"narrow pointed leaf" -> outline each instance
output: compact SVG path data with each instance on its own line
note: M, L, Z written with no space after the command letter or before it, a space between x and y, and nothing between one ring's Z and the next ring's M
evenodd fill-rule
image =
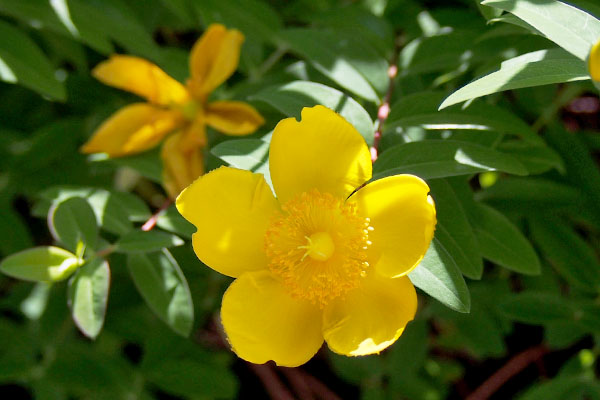
M452 258L438 240L434 238L424 258L419 265L408 276L414 285L429 295L448 307L456 311L466 313L470 312L470 295L468 289L460 271Z
M375 178L402 173L414 174L424 179L428 179L471 174L484 171L501 171L518 175L526 175L527 171L523 165L512 156L487 147L471 143L451 140L422 140L424 141L413 142L396 145L382 153L374 164L374 174Z
M341 115L352 125L359 131L369 145L373 143L374 129L373 123L369 115L361 105L352 98L338 90L319 83L304 81L293 82L271 87L264 90L253 96L252 99L263 101L269 104L280 111L288 117L295 117L300 120L300 113L303 107L311 107L317 105L323 105L335 111Z
M483 257L513 271L528 275L535 275L540 273L541 269L539 260L537 255L530 243L514 224L501 213L490 207L479 203L474 203L470 211L471 223L478 239L481 252Z
M499 70L484 76L464 86L453 93L443 101L439 108L442 109L455 104L494 93L514 89L589 79L589 75L586 64L576 57L561 49L551 49L549 50L541 50L516 57L502 63Z
M586 60L592 45L600 38L600 21L593 16L578 8L556 0L484 0L482 4L502 9L515 15L535 28L558 45L582 60Z

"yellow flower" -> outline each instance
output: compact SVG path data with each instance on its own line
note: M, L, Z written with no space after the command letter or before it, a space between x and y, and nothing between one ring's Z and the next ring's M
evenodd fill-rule
M588 60L588 66L590 74L592 80L596 82L600 82L600 39L592 48Z
M200 260L218 272L236 278L224 294L221 311L221 319L230 344L239 357L254 363L263 363L272 360L282 366L298 366L309 360L325 341L334 352L354 356L378 353L396 341L416 312L417 300L414 287L406 276L422 259L431 241L436 223L435 208L426 183L413 175L401 175L383 178L360 187L371 178L372 167L369 149L359 133L341 116L322 106L303 109L301 122L289 118L281 121L274 130L270 147L270 171L276 198L262 175L224 166L202 176L180 194L176 204L179 212L198 228L192 239L194 249Z
M248 104L235 101L207 101L210 93L232 75L238 65L241 46L245 37L237 30L227 30L223 25L213 24L194 45L190 57L190 77L185 86L169 76L157 66L146 60L137 57L122 55L112 55L108 61L100 63L91 73L105 84L132 92L146 99L148 103L134 103L119 110L99 127L90 140L80 148L85 153L105 152L112 157L125 156L145 151L157 145L171 132L179 131L166 141L161 153L164 167L164 185L173 198L203 172L202 148L206 145L206 124L228 135L245 135L254 132L264 121L260 114Z

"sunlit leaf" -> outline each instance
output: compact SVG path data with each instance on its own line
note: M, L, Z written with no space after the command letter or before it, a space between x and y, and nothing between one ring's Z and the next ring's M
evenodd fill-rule
M73 319L80 331L87 336L93 339L97 337L101 330L104 322L109 292L110 280L110 271L108 262L100 258L95 258L84 265L80 268L69 283L68 297Z

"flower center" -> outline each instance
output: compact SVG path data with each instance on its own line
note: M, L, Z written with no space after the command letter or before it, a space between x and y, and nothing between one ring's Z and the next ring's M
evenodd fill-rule
M312 190L299 195L282 206L282 211L274 216L265 234L265 249L269 262L269 267L273 274L280 278L292 296L308 300L322 307L335 298L360 285L362 279L366 274L367 264L368 232L373 229L369 226L369 220L358 215L355 204L316 190Z
M309 256L315 260L320 261L325 261L329 259L333 254L335 249L335 245L329 233L325 232L319 232L312 234L310 237L306 237L308 244L304 246L298 246L302 249L307 249L303 257Z

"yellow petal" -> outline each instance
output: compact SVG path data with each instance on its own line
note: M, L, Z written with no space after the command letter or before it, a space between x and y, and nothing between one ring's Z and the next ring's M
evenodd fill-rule
M262 175L242 170L226 167L221 167L204 175L183 191L177 199L176 205L180 213L198 229L192 238L193 247L200 260L208 266L223 274L235 277L247 271L267 268L267 260L264 250L264 237L271 215L277 209L278 204Z
M357 202L361 214L369 218L373 231L369 233L369 239L372 243L368 251L369 264L375 267L379 274L389 277L395 277L407 274L420 262L427 250L432 239L436 222L436 213L433 201L429 195L429 188L424 181L414 175L397 175L374 181L357 191L349 200Z
M204 172L204 161L202 151L202 146L187 150L183 150L181 144L183 133L180 132L169 137L164 143L161 152L161 156L163 164L163 184L170 198L174 199L188 186Z
M82 146L81 151L85 153L92 153L103 152L115 157L135 154L150 149L159 143L167 134L184 123L181 114L176 111L164 110L146 103L136 103L122 108L114 114L99 127L88 142Z
M333 301L325 307L323 315L323 326L324 338L331 350L337 353L350 356L358 356L378 353L396 341L403 331L407 323L414 318L417 307L417 298L415 290L410 280L406 277L391 279L382 277L371 273L365 280L361 287L350 292L346 295Z
M270 170L273 185L278 198L283 203L300 193L315 189L345 198L356 188L372 177L372 165L369 150L364 140L352 125L337 113L323 106L317 106L310 108L304 108L301 114L302 118L299 123L293 118L284 119L275 127L270 147Z
M156 65L144 59L132 56L118 55L112 55L109 60L101 63L93 69L92 73L94 77L108 85L134 93L145 98L152 103L161 105L180 104L188 100L189 96L187 90L183 85L168 75Z
M267 271L246 272L233 282L224 294L221 312L221 318L226 335L233 349L239 357L250 362L260 364L272 360L281 366L294 367L305 363L318 351L323 342L321 323L321 311L309 302L295 299L290 296L280 282Z
M244 135L252 133L260 126L264 123L264 119L253 107L246 103L234 101L219 101L217 102L209 103L206 110L206 121L208 125L223 133L231 135Z
M588 63L589 70L591 78L596 82L600 82L600 39L592 48L589 56Z
M190 66L191 78L188 83L189 88L197 98L204 99L211 92L233 74L237 67L239 60L241 46L244 40L243 34L235 29L227 30L223 25L217 24L212 24L194 45L190 57Z

